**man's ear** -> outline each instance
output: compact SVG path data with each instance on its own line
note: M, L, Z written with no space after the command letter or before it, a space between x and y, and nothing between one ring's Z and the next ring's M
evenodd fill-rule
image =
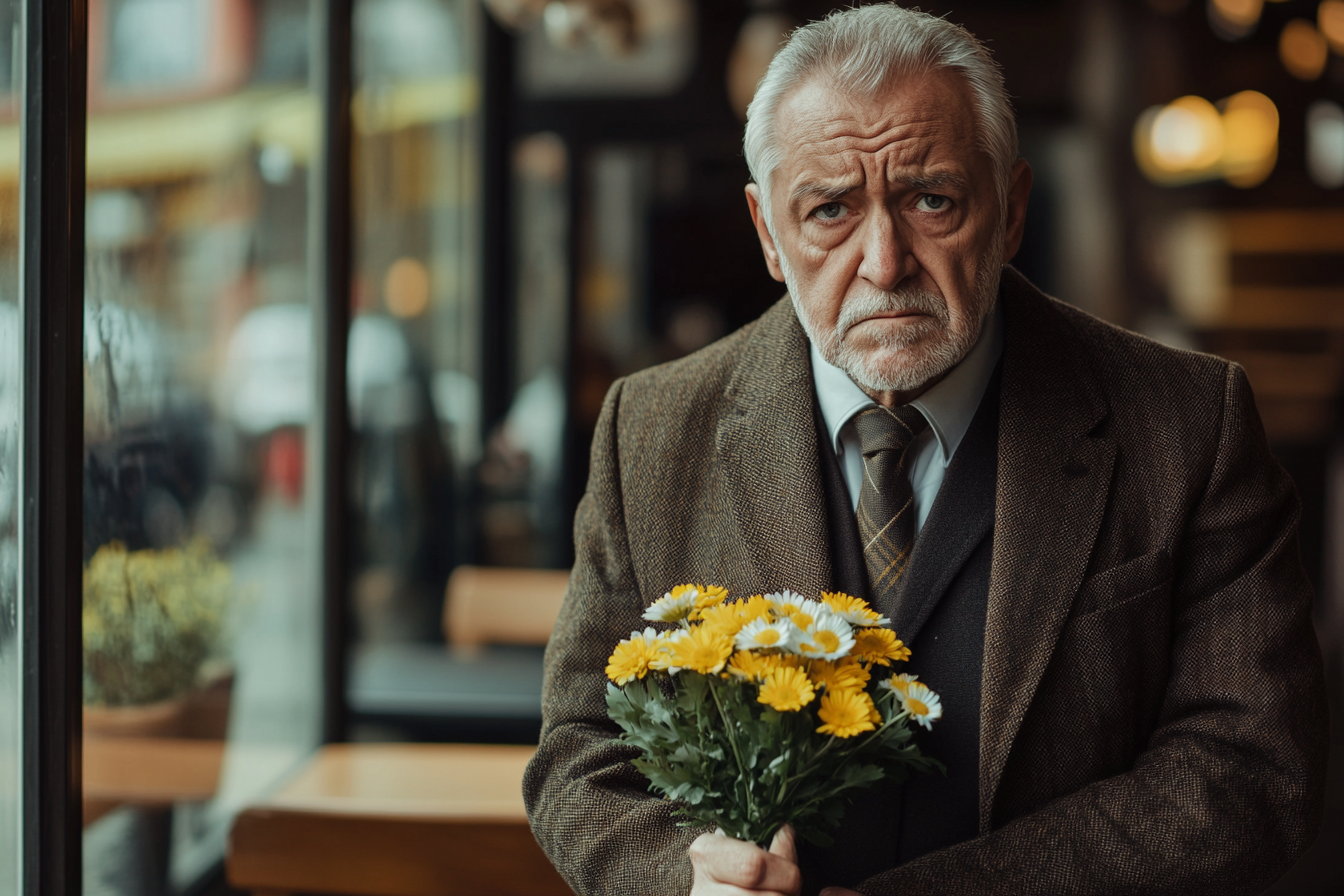
M784 275L779 259L779 254L766 223L763 209L760 202L760 188L756 183L746 185L745 191L750 213L758 235L767 267L771 275L776 281L784 282Z
M1030 192L1033 181L1033 174L1029 163L1024 159L1018 158L1010 173L1010 185L1008 190L1004 240L1004 263L1010 261L1018 252L1023 237L1025 220Z

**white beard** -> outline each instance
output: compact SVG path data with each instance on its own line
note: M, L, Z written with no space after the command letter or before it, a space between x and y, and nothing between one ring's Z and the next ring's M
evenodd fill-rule
M927 290L912 286L887 292L868 285L845 296L835 328L827 328L811 315L793 272L782 250L779 254L780 264L799 320L808 336L827 362L845 371L860 387L870 392L913 392L948 371L964 358L978 340L984 318L994 307L1002 268L1003 240L998 237L977 272L973 302L965 318L953 321L945 299ZM914 309L928 316L919 322L875 335L849 333L854 326L877 313Z

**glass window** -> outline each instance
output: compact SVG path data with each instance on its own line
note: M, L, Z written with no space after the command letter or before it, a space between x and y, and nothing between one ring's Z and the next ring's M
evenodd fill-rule
M310 182L320 150L320 105L307 80L311 5L299 2L121 0L92 7L86 201L84 560L85 892L150 894L191 881L219 860L231 815L309 753L320 737L321 606L317 588L319 518L310 475L315 392L311 285L317 263L310 250Z
M19 304L19 193L18 164L20 152L17 93L12 55L19 18L16 0L0 1L0 896L17 896L20 890L19 861L21 842L20 760L22 680L20 674L18 604L20 581L18 533L20 477L20 424L22 417L22 332Z
M480 492L479 557L486 564L526 567L559 567L567 563L572 520L565 493L563 469L568 407L566 388L570 344L569 181L569 155L565 140L551 131L524 136L513 146L511 179L514 276L511 314L513 326L508 408L502 420L491 430L478 476Z
M348 393L353 439L351 456L354 516L351 568L356 642L367 644L438 641L444 588L449 573L469 552L465 491L480 454L480 313L478 157L480 87L477 76L478 4L464 0L362 0L355 5L355 268L348 359Z

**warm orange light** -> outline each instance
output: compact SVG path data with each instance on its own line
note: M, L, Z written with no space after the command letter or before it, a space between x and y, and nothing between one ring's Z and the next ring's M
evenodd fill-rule
M1216 16L1229 25L1248 30L1258 23L1262 12L1263 0L1211 0L1209 10L1211 16Z
M1221 155L1223 138L1219 114L1215 107L1205 99L1195 96L1188 96L1172 101L1153 118L1151 140L1153 161L1159 168L1174 173L1204 169L1215 163Z
M1265 95L1254 91L1244 91L1219 102L1217 106L1198 96L1181 97L1167 105L1146 110L1134 125L1134 156L1146 176L1155 183L1172 186L1224 177L1233 186L1250 187L1263 182L1272 171L1277 160L1279 115L1274 103Z
M1344 56L1344 0L1324 0L1318 7L1318 19L1317 23L1320 31L1333 51Z
M1298 18L1288 21L1281 33L1279 43L1279 54L1282 63L1289 73L1303 81L1313 81L1320 77L1325 68L1328 52L1326 40L1313 24L1303 19Z
M1221 103L1224 147L1221 161L1224 179L1234 186L1245 188L1256 186L1264 181L1272 171L1277 159L1279 115L1274 103L1262 93L1247 90L1236 94Z
M412 258L404 257L397 260L388 268L384 281L384 298L389 311L395 316L401 318L410 318L418 316L425 311L429 303L430 293L428 272L421 262Z

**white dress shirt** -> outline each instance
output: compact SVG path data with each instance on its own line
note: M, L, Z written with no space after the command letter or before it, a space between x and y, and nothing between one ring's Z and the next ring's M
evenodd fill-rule
M924 524L944 478L945 471L971 423L1002 352L1002 312L998 305L986 318L975 346L943 379L910 404L921 412L930 425L911 443L908 470L914 496L916 534ZM826 362L813 344L811 350L813 379L823 419L837 456L853 506L857 509L863 469L859 439L852 419L858 412L877 405L841 369Z

